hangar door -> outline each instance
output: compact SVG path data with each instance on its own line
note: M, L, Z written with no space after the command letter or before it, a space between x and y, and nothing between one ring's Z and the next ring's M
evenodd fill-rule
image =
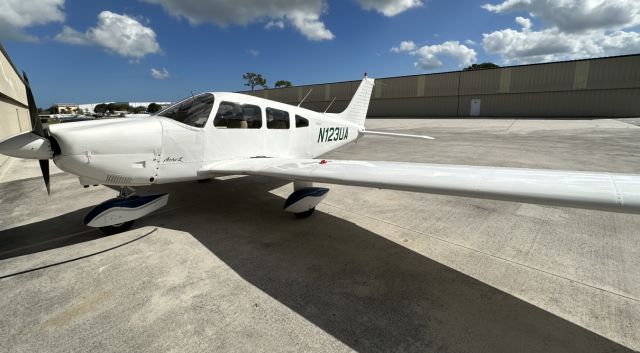
M472 99L470 105L470 116L480 116L481 100L479 99Z

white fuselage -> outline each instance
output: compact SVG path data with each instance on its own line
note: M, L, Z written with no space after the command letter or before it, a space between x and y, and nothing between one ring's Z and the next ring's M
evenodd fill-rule
M323 114L306 109L269 100L236 93L206 93L192 99L213 94L213 104L208 116L201 116L196 126L163 116L153 116L142 118L113 119L59 124L50 126L51 134L60 147L60 153L54 157L54 162L60 169L79 176L82 184L97 184L131 186L176 182L201 179L197 172L205 165L218 161L252 158L313 158L357 139L361 127L331 114ZM253 125L247 126L246 121L225 120L223 112L227 107L250 107L253 115ZM275 115L276 111L279 121L267 120ZM285 129L287 118L289 127Z

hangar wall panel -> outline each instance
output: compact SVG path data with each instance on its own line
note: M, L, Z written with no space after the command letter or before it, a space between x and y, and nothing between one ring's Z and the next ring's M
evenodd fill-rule
M0 60L0 74L3 74L0 78L0 92L4 95L23 104L27 104L27 102L25 86L7 57L1 51Z
M418 76L413 76L409 77L405 77L389 78L382 79L378 82L375 83L380 86L382 97L387 98L404 98L413 97L417 96L418 80Z
M31 128L29 113L27 109L2 102L0 102L0 117L1 121L0 128L0 140L24 131L29 131Z
M0 45L0 140L21 132L31 130L30 118L27 108L27 100L25 87L18 73L3 49ZM8 158L6 156L0 155L0 165L1 167Z
M425 90L424 95L429 97L442 96L454 96L459 94L458 89L459 85L460 73L441 73L437 74L423 75L425 78Z
M480 117L619 117L640 116L640 55L625 56L542 64L517 66L486 70L442 73L377 79L368 115L372 117L396 116L401 117L469 117L471 100L480 99ZM302 106L317 111L324 111L335 96L336 100L328 112L339 112L345 109L360 81L352 81L267 90L263 93L249 93L260 96L266 94L272 99L295 105L313 87L312 92Z
M539 92L560 91L573 90L575 63L569 62L567 63L560 63L549 65L536 65L517 67L512 68L511 79L510 93Z
M640 112L640 88L622 90L594 90L528 93L524 93L504 95L477 95L460 97L459 116L469 116L471 99L481 99L481 116L498 117L549 117L549 106L553 106L553 117L617 117L630 116L629 111Z
M499 93L500 85L500 70L477 70L479 71L462 72L460 79L460 88L459 93L460 95L479 94L494 94Z
M631 88L640 86L640 55L636 56L613 58L605 60L595 60L590 63L590 68L587 89L608 89Z

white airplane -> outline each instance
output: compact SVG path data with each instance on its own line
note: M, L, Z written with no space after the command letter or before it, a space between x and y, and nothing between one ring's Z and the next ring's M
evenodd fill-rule
M121 189L119 196L96 206L85 218L85 224L111 234L127 230L134 221L166 205L169 194L137 196L131 187L199 180L216 175L259 175L293 181L294 191L284 203L284 209L300 217L308 217L327 194L328 189L313 186L313 182L371 187L458 196L562 206L628 213L640 213L640 175L585 172L373 161L331 160L314 158L368 135L431 139L431 137L370 131L365 129L365 120L375 79L365 76L345 111L339 114L321 113L295 106L242 94L216 92L199 94L181 101L147 118L108 119L52 125L46 129L41 124L27 77L23 74L30 110L33 130L0 141L0 153L10 156L39 160L46 186L49 193L49 159L63 171L78 176L83 187L100 184Z

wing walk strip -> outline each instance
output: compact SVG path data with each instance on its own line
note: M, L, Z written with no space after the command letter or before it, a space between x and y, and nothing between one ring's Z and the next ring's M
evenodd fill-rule
M497 260L536 271L547 275L565 280L606 293L610 294L636 302L640 303L640 299L635 298L621 293L611 291L591 284L574 279L538 268L516 261L512 260L493 254L448 240L435 236L388 221L354 211L343 208L327 202L322 202L321 204L346 212L350 213L399 228L410 232L428 237L438 241L444 243L480 254L488 256ZM399 244L400 246L406 247L405 245Z

